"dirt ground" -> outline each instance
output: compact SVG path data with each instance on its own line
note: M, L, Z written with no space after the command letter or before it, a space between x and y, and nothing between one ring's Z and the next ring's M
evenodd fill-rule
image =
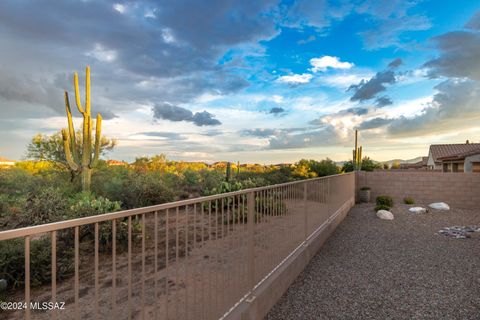
M234 219L231 211L225 210L222 217L221 212L201 215L199 209L195 214L191 208L187 211L181 209L178 214L170 209L167 229L165 212L158 213L158 243L155 251L154 214L146 215L144 272L142 273L142 254L141 237L136 237L132 244L131 279L128 272L129 259L125 248L117 248L115 263L116 271L116 285L114 294L112 279L112 254L100 253L99 266L98 315L100 319L114 318L118 319L141 318L144 311L147 318L170 319L209 319L218 318L249 291L251 282L248 273L248 236L247 224L243 215L237 215ZM255 282L259 281L298 245L302 242L305 232L305 213L302 199L284 199L285 210L269 210L258 216L255 226L254 252L255 256L254 266ZM85 242L81 244L83 258L80 265L78 310L82 319L94 319L96 308L94 266L94 243ZM73 319L76 307L74 303L74 277L57 283L57 301L66 301L66 310L57 311L57 319ZM314 197L307 202L308 228L311 232L328 218L329 207ZM51 286L46 285L32 289L31 301L51 301ZM2 312L0 319L23 319L23 312ZM51 311L32 311L32 319L51 319ZM19 291L7 297L8 301L24 301L23 292ZM155 271L155 252L157 253L157 267ZM168 243L165 239L168 231Z

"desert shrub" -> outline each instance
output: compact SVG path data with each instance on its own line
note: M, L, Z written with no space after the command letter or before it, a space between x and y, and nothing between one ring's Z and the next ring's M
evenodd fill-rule
M0 278L6 279L8 283L8 287L12 289L20 287L24 284L25 273L24 266L24 239L11 239L13 240L0 241ZM51 248L50 237L40 237L42 238L30 240L30 269L31 287L51 282ZM61 245L57 245L57 279L59 280L67 277L73 274L74 267L73 262L73 250L67 249Z
M410 205L415 203L413 198L409 197L405 197L407 198L404 198L404 203Z
M381 210L385 210L390 211L391 209L392 208L388 206L383 204L378 204L380 205L376 205L374 210L377 211Z
M40 189L34 192L30 192L27 197L23 214L19 217L21 226L35 225L52 222L63 220L67 217L68 204L68 200L63 191L58 188L52 187L45 187L47 188Z
M81 192L74 197L71 201L71 205L69 209L69 218L78 218L114 212L121 210L121 203L117 201L110 201L109 199L101 197L95 197L92 193L86 192ZM111 248L112 240L112 222L110 221L99 223L99 250L104 251ZM128 240L128 229L127 218L117 221L116 235L117 245L126 245ZM94 223L80 228L80 233L79 237L82 239L94 239ZM67 229L61 234L61 238L67 243L72 245L73 237L73 229ZM132 232L135 237L141 230L140 224L137 218L132 219Z
M383 195L376 197L376 204L379 205L384 205L389 207L393 207L393 198L389 196Z
M121 166L103 166L94 171L92 177L92 184L91 188L92 192L99 196L105 197L113 201L122 201L121 196L122 198L123 189L127 181L129 172L128 168Z
M135 208L154 205L172 201L174 200L175 194L173 190L166 184L161 174L157 172L129 172L127 179L124 181L120 199L121 199L125 208Z

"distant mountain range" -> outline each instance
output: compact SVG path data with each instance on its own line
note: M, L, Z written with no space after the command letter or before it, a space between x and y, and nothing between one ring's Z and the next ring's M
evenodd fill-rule
M422 160L422 159L421 155L420 157L416 157L416 158L404 160L405 159L394 159L386 161L375 161L374 159L374 162L383 164L387 163L390 167L393 163L414 163L418 162ZM342 166L346 161L337 161L336 163L338 166Z

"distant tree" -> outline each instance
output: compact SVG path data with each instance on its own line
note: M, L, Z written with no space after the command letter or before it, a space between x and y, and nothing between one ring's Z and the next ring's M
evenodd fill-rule
M364 157L362 160L362 170L365 171L372 171L376 169L381 169L381 164L377 162L376 162L368 157Z
M38 134L33 137L27 148L26 158L29 159L39 161L50 161L60 169L70 171L72 180L75 175L75 171L72 171L68 165L65 155L63 138L61 132L58 132L51 135ZM100 143L100 155L103 155L112 150L117 144L116 140L102 136ZM83 142L81 138L80 131L76 131L76 146L79 152L82 150L82 144Z
M400 164L399 162L396 162L392 163L390 170L391 169L400 169Z
M352 172L354 169L353 162L354 161L350 160L345 162L344 163L342 167L341 171L346 173L347 172Z
M336 174L340 171L339 170L335 162L328 158L326 159L320 161L320 162L313 160L310 161L310 170L316 173L317 176L319 177Z
M384 163L383 165L383 169L386 170L390 169L389 168L389 167L388 163Z
M316 172L311 171L312 167L311 162L313 160L302 159L296 163L295 164L293 172L293 175L300 178L312 178L317 176Z

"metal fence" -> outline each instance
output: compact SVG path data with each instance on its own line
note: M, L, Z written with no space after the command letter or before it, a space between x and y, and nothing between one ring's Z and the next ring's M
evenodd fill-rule
M343 174L239 191L66 221L0 232L0 241L20 241L24 248L24 288L6 297L6 301L26 301L27 309L4 313L6 318L69 319L218 319L226 316L239 303L248 297L252 290L257 286L317 229L354 196L354 174ZM31 251L41 241L51 246L48 263L41 268L30 268L36 258ZM65 310L35 310L35 302L65 302ZM51 284L35 286L31 283L32 274L39 276L38 272L45 272L44 278Z

